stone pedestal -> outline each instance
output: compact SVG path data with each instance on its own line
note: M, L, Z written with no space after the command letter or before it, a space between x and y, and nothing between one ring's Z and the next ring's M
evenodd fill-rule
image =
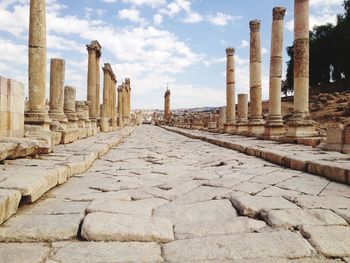
M263 119L262 112L262 99L261 76L261 49L260 26L261 24L259 20L250 21L250 111L248 133L253 136L262 134L264 131L264 127L265 123Z
M79 129L78 125L79 119L76 112L75 107L76 90L74 87L66 86L64 89L64 96L65 94L64 103L64 112L68 120L67 129L67 130L63 132L62 136L62 140L61 143L64 144L70 143L75 141L78 140L79 136Z
M282 7L275 7L273 10L273 21L272 25L271 48L270 73L269 103L269 114L265 128L264 137L268 138L272 138L284 135L286 131L281 113L281 90L282 68L283 40L283 29L284 25L283 21L286 11L286 9Z
M294 111L293 116L285 123L288 125L286 136L291 138L310 137L318 136L315 130L315 123L311 118L309 112L309 0L295 0L294 3L294 73Z
M248 132L248 94L238 94L238 115L236 127L236 134L244 134Z
M75 104L76 111L79 121L78 120L79 136L79 140L87 137L88 135L88 133L86 125L86 120L84 108L85 106L85 101L76 101Z

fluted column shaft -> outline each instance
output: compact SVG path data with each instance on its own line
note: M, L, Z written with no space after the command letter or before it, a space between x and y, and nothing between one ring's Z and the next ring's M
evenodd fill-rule
M235 49L233 48L227 48L226 51L227 58L227 62L226 83L227 83L226 88L226 123L231 124L235 123L235 74L234 61L234 57Z
M261 24L259 20L254 20L250 22L250 99L251 103L250 116L250 123L254 124L254 122L262 122L262 99L261 76L261 47L260 26Z

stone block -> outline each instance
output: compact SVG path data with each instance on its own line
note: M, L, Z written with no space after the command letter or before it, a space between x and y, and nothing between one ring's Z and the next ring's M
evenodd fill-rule
M0 225L5 221L8 219L17 212L17 210L19 203L21 199L21 192L14 190L12 190L0 189Z

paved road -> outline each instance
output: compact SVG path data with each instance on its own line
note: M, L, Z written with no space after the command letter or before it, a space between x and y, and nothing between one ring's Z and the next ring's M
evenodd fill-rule
M89 171L71 179L63 185L47 193L41 200L30 206L23 207L19 213L0 227L0 263L27 262L65 263L70 262L98 263L117 262L350 262L350 187L331 182L323 178L277 166L257 158L188 138L151 126L142 126L123 143L95 162Z

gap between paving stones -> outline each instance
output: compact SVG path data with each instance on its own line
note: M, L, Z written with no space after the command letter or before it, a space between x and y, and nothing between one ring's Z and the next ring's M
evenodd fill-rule
M123 138L128 137L137 128L133 127L127 127L115 132L107 133L100 133L95 136L80 140L68 145L59 145L55 147L55 152L47 155L43 155L36 159L20 159L5 161L5 165L0 165L0 225L17 213L18 207L22 205L35 202L37 200L47 192L55 187L64 183L72 176L86 172L90 168L94 161L107 153L112 148L116 146L121 142Z
M165 130L177 133L192 139L202 140L218 146L234 150L248 155L257 157L278 165L284 166L288 168L322 176L330 180L350 185L350 155L334 152L326 152L320 149L308 146L288 144L282 144L277 142L262 140L250 137L245 137L225 134L225 135L200 131L188 130L177 128L160 126ZM225 139L214 137L219 135L226 136ZM247 143L248 140L253 141L254 145L251 143ZM227 139L237 139L233 141L224 140ZM285 150L281 148L281 145L285 146ZM237 141L242 138L241 142Z

